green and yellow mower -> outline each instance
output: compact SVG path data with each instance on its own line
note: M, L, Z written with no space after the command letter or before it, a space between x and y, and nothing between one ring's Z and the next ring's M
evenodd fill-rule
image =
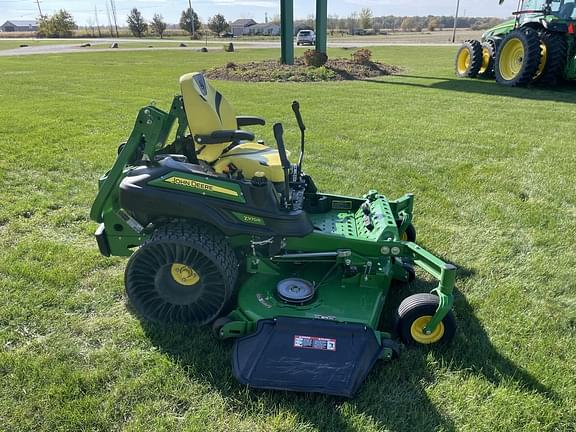
M301 132L300 153L297 164L290 161L283 141L283 125L273 125L277 148L268 147L245 127L266 124L262 118L237 116L230 103L198 72L181 77L181 95L175 97L168 113L150 105L141 109L129 139L120 146L114 166L100 180L98 193L90 217L100 224L95 235L102 255L130 256L124 276L127 295L137 314L144 320L200 326L211 325L216 337L235 340L232 355L233 372L239 381L252 387L352 396L378 359L389 360L399 353L400 344L438 345L451 340L457 327L451 310L456 269L416 244L416 232L412 223L413 195L409 194L392 201L373 189L360 198L321 193L303 169L305 127L297 101L291 105ZM381 329L380 323L391 282L408 283L415 278L415 265L439 281L431 292L407 296L397 308L395 328Z
M458 51L455 64L456 75L460 77L477 78L495 78L498 83L508 86L524 86L534 83L552 86L564 80L576 80L576 0L521 0L518 9L514 14L516 18L503 23L485 32L482 37L482 41L469 40L464 42Z

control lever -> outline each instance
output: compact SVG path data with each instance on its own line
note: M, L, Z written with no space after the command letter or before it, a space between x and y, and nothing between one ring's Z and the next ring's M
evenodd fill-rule
M292 104L292 109L295 115L299 128L301 132L301 146L299 158L298 163L297 179L299 180L301 176L304 155L305 145L305 132L306 128L304 123L302 117L300 110L300 105L298 101L294 101Z
M283 127L281 123L276 123L273 127L274 136L277 144L279 155L284 173L284 195L283 200L286 207L289 208L291 207L290 185L290 180L289 178L291 165L288 159L283 139Z

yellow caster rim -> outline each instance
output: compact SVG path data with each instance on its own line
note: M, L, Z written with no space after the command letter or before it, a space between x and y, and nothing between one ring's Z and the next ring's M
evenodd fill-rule
M441 322L437 325L434 331L429 334L425 334L424 330L426 326L431 320L433 316L423 316L416 319L412 324L410 330L412 338L417 342L421 344L431 344L436 343L440 341L444 335L445 330L443 322Z

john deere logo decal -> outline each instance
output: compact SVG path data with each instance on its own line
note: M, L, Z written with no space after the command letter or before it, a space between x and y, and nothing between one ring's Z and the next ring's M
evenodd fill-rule
M163 181L172 184L187 187L198 190L224 194L227 195L237 197L239 196L238 192L233 190L214 185L193 180L179 177L171 177Z

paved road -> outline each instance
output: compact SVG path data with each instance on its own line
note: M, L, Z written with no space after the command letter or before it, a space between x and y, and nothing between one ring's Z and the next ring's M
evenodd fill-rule
M115 40L109 39L87 40L80 41L73 39L69 39L71 44L47 45L36 45L27 47L3 50L0 50L0 56L16 56L50 54L65 54L83 52L133 51L148 51L152 48L130 47L130 45L136 43L140 44L149 42L154 45L154 50L196 50L201 47L205 46L205 42L192 41L186 40L155 40L151 41L143 40L139 41L132 39L123 39ZM450 46L451 44L443 44L433 43L429 44L407 43L394 43L368 39L361 41L336 41L327 43L329 48L348 48L378 46ZM267 48L273 48L280 49L280 41L233 41L236 48L254 48L258 49ZM226 41L208 41L208 48L214 47L220 49ZM110 48L111 42L117 42L123 47L119 50ZM91 43L92 47L88 48L81 48L80 44L85 42ZM187 44L186 48L178 47L173 45L183 43ZM171 44L172 46L161 47L157 45L162 43ZM21 41L23 44L30 39L10 39Z

